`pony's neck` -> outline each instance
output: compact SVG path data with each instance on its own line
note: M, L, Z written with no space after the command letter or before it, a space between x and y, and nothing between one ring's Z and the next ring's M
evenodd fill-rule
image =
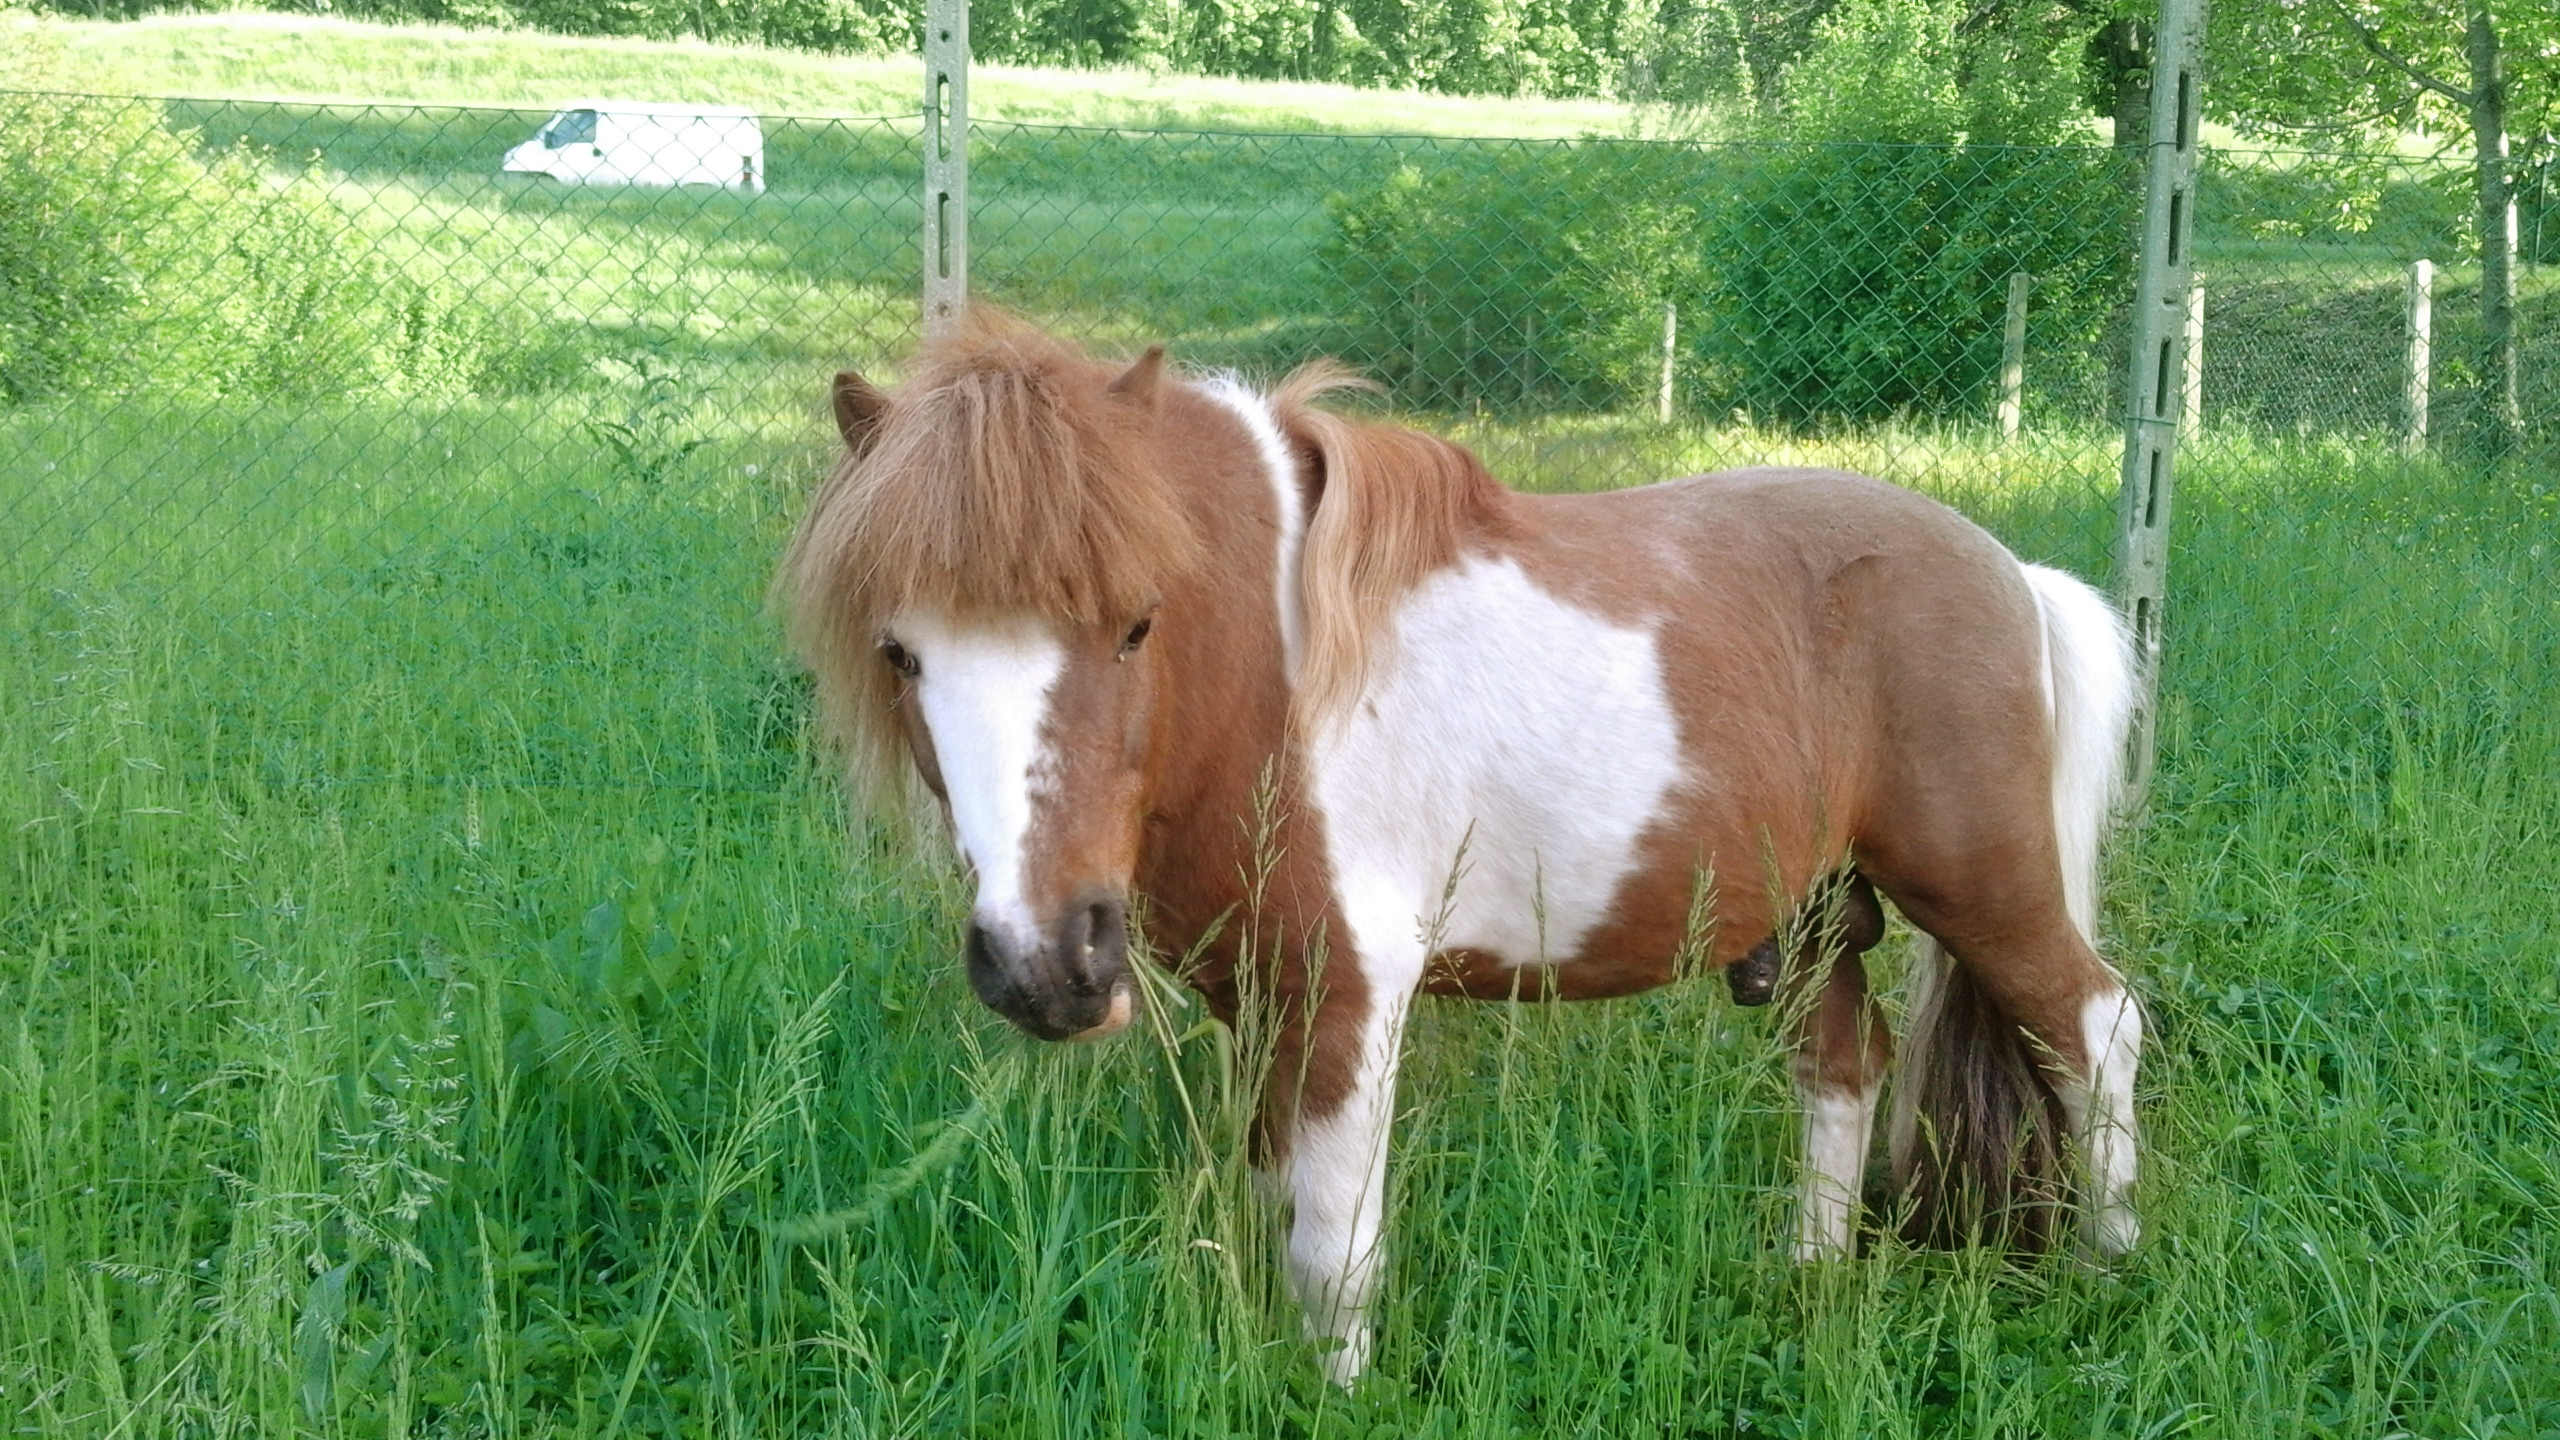
M1285 855L1319 856L1289 760L1291 624L1297 546L1303 543L1303 498L1292 449L1249 391L1214 384L1168 386L1159 419L1164 462L1201 541L1205 562L1167 588L1158 632L1166 647L1153 717L1151 787L1138 886L1153 902L1159 947L1171 952L1186 949L1281 868L1295 868Z

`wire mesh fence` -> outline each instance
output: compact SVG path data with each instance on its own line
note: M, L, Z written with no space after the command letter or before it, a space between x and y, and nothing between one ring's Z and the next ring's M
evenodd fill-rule
M714 185L618 171L613 113L331 106L18 94L0 98L11 157L0 221L9 310L0 316L0 594L27 704L55 704L77 657L141 645L172 655L186 683L132 698L203 741L191 764L283 784L470 783L765 788L793 762L803 697L759 611L762 576L795 499L826 457L822 383L841 365L892 373L916 337L919 133L913 120L763 119ZM982 124L973 131L972 269L981 293L1106 351L1166 340L1184 362L1266 376L1331 353L1383 380L1391 407L1473 442L1513 484L1590 489L1763 460L1845 464L1955 500L2028 555L2102 577L2111 542L2138 175L2112 150L1801 146L1148 132ZM2399 457L2409 437L2409 262L2433 259L2434 474L2461 472L2479 309L2454 168L2218 155L2199 200L2204 336L2189 484L2210 524L2242 475L2305 477L2304 452ZM2523 287L2528 414L2550 414L2550 286L2536 269Z
M2488 418L2479 405L2484 343L2473 171L2465 164L2400 157L2290 153L2208 153L2199 196L2197 248L2208 308L2204 421L2212 428L2276 435L2362 435L2390 441L2427 438L2439 452L2470 449ZM2559 298L2542 266L2560 259L2560 227L2546 223L2538 191L2527 189L2520 219L2520 342L2525 410L2545 439L2560 391L2560 335L2549 322ZM2422 311L2432 320L2429 353L2412 372L2410 328ZM2431 398L2425 436L2413 437L2412 385ZM2425 305L2413 311L2410 271L2422 261L2430 274Z

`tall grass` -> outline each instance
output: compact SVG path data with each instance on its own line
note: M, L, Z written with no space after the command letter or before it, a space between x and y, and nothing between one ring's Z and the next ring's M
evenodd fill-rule
M2112 870L2109 942L2151 1007L2145 1246L2115 1270L1902 1250L1800 1271L1784 1259L1796 1141L1774 1033L1711 985L1570 1009L1433 1003L1415 1025L1391 1204L1395 1240L1376 1375L1347 1397L1315 1382L1241 1150L1253 1050L1166 986L1128 1039L1066 1053L1015 1038L968 999L953 953L962 896L941 865L843 823L756 595L809 456L791 427L729 431L652 482L571 419L509 414L545 443L496 447L487 417L349 410L329 415L19 413L10 485L55 527L2 562L0 796L0 1409L45 1435L608 1435L2536 1434L2560 1424L2560 977L2552 918L2560 739L2550 712L2560 628L2537 580L2556 501L2531 478L2469 484L2352 448L2232 438L2188 451L2161 781ZM2085 476L1936 431L1800 447L1793 458L1856 460L1952 494L2029 549L2094 566L2107 464L2093 436ZM1777 451L1773 436L1652 430L1638 461L1668 468ZM1485 425L1474 434L1519 479L1607 434Z
M1703 985L1583 1008L1430 1004L1416 1020L1391 1199L1394 1243L1376 1373L1348 1396L1320 1385L1276 1278L1274 1218L1242 1158L1259 1037L1225 1032L1167 982L1125 1040L1066 1053L1019 1040L969 999L953 950L964 897L943 863L845 821L759 593L793 506L821 461L818 382L835 364L889 361L911 333L914 212L905 130L778 127L766 196L557 192L485 173L530 115L200 105L175 112L206 140L309 154L370 244L507 322L485 384L410 401L222 402L152 383L0 414L0 1014L0 1410L19 1431L63 1436L1082 1435L2531 1435L2560 1429L2560 980L2551 891L2560 818L2559 626L2545 584L2560 478L2451 472L2380 445L2212 429L2184 452L2159 782L2111 871L2108 940L2148 1003L2146 1245L2110 1271L1876 1246L1854 1265L1788 1265L1795 1125L1771 1022ZM1328 317L1307 299L1326 186L1385 174L1429 146L991 129L980 140L1020 183L981 192L978 269L1007 298L1113 344L1181 335L1190 362L1273 367L1323 344ZM2104 571L2116 449L2099 428L2037 430L2005 447L1959 419L1801 433L1592 415L1447 421L1516 482L1579 489L1757 460L1850 465L1940 494L2036 559Z

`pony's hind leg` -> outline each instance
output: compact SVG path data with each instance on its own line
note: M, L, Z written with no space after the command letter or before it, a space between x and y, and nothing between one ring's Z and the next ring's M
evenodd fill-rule
M1812 924L1788 979L1791 1008L1800 1005L1792 1072L1804 1115L1804 1183L1795 1253L1799 1261L1845 1256L1853 1251L1855 1218L1881 1083L1889 1061L1890 1036L1869 995L1862 955L1882 938L1882 916L1873 892L1862 878L1852 876Z
M2058 1140L2039 1118L2045 1104L2057 1104L2062 1128L2077 1145L2085 1176L2078 1209L2082 1244L2096 1255L2120 1254L2135 1243L2140 1229L2131 1202L2137 1143L2132 1097L2141 1035L2141 1015L2129 991L2057 906L2021 906L1995 924L1963 925L1922 901L1904 909L1939 942L1923 948L1921 985L1904 1058L1904 1092L1896 1107L1894 1142L1896 1181L1914 1203L1914 1237L1956 1240L2005 1233L2043 1244L2065 1183L2056 1163Z
M2131 1201L2139 1144L2132 1101L2142 1033L2141 1011L2119 975L2096 955L2075 927L2067 939L2080 954L2063 976L2021 977L1994 971L1980 976L1990 994L2033 1039L2081 1162L2083 1188L2079 1194L2078 1227L2083 1249L2096 1256L2127 1253L2139 1239L2139 1221Z
M2130 993L2110 970L2111 988L2099 989L2082 1003L2079 1016L2085 1059L2083 1076L2058 1085L2058 1094L2081 1151L2089 1188L2081 1215L2083 1242L2096 1254L2107 1256L2126 1254L2139 1239L2139 1219L2130 1200L2139 1149L2132 1097L2142 1036L2142 1013Z

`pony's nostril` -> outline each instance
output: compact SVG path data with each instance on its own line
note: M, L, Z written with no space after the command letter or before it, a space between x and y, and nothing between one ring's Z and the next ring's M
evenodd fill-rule
M1124 912L1118 900L1104 899L1067 911L1058 935L1058 953L1073 987L1086 995L1102 993L1119 982L1121 957L1125 944Z
M983 926L973 923L968 928L965 943L965 969L972 990L982 1003L1004 1012L1018 1000L1019 987L996 952L992 937Z

